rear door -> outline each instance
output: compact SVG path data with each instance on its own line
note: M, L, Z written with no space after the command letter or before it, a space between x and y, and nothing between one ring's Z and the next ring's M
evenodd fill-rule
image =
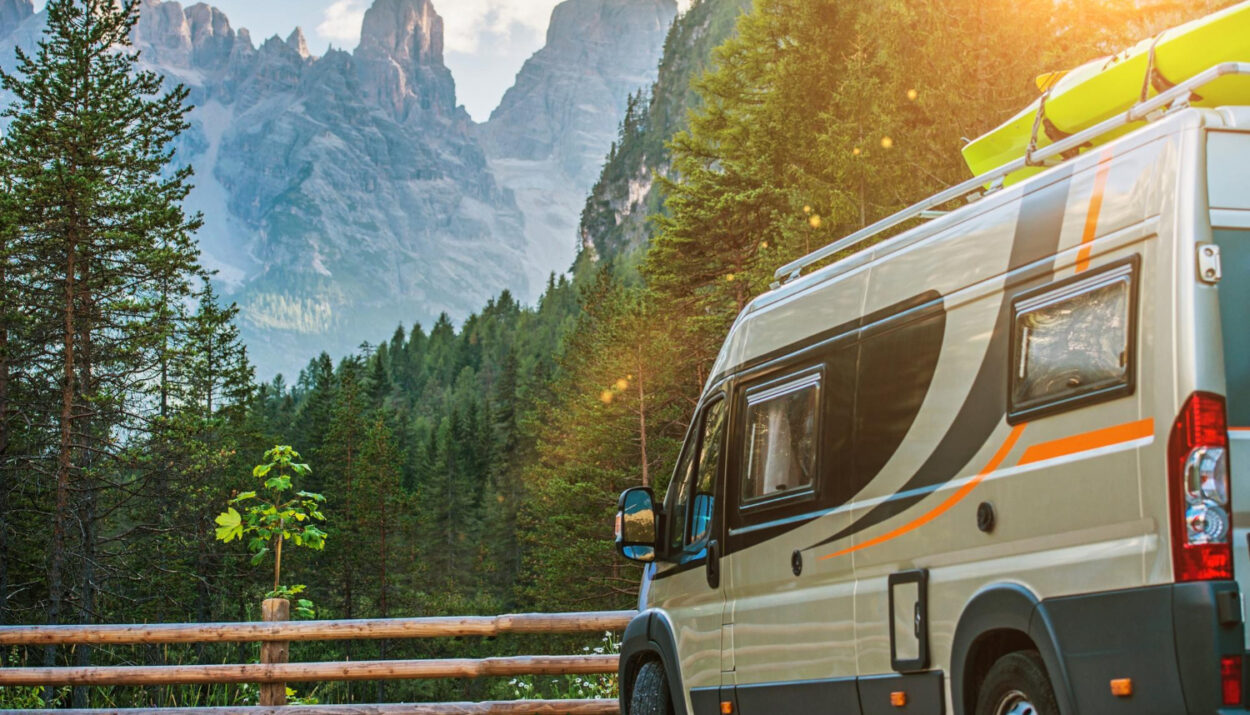
M1208 135L1208 187L1214 242L1219 249L1219 267L1222 274L1218 286L1230 443L1230 460L1234 513L1234 573L1240 583L1243 594L1250 593L1250 424L1250 132L1211 131ZM1250 628L1246 636L1250 644Z
M1220 248L1220 261L1223 275L1218 287L1223 343L1230 444L1230 465L1232 472L1235 538L1234 544L1235 574L1241 582L1243 593L1250 592L1250 455L1250 225L1245 228L1218 228L1213 231L1216 245ZM1247 212L1247 223L1250 224L1250 212Z

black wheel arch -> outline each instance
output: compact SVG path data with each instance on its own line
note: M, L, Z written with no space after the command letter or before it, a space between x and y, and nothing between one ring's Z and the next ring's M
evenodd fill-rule
M1031 649L1039 653L1044 664L1062 715L1076 715L1069 676L1061 656L1053 628L1045 611L1034 594L1018 584L1002 584L981 590L968 603L960 617L952 642L950 687L955 715L964 715L972 713L981 680L994 660L1010 652Z
M622 637L619 669L618 674L620 707L622 715L629 715L629 701L635 677L642 664L650 660L659 660L669 682L674 715L687 715L675 637L669 620L658 610L650 609L635 616L628 625Z

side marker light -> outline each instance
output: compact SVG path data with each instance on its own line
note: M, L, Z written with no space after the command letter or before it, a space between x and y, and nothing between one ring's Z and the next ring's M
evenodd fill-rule
M1110 682L1111 693L1117 697L1130 697L1133 693L1133 682L1131 678L1122 678L1120 679L1112 679Z
M730 701L722 701L720 704L720 713L723 715L732 715L734 710L733 709L733 703Z
M907 703L907 695L905 691L893 691L890 695L890 702L893 707L900 708L905 707Z
M1242 677L1242 655L1222 656L1221 661L1222 701L1225 706L1241 705L1243 688Z

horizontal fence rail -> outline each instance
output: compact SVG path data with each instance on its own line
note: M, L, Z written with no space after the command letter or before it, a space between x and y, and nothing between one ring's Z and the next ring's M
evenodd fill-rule
M237 623L28 626L0 626L0 646L131 645L220 642L259 642L262 646L262 663L148 666L0 667L0 686L143 686L257 683L261 688L261 705L234 707L156 708L74 710L19 710L15 713L131 713L137 715L172 712L224 715L228 713L297 713L301 715L393 715L406 712L415 715L557 715L606 715L620 713L615 699L497 701L473 703L418 703L414 704L285 706L285 682L372 681L411 679L503 677L522 675L583 675L616 673L620 659L618 655L573 655L287 663L286 644L295 641L391 639L487 636L510 634L560 634L621 632L638 612L622 611L548 614L529 613L482 617L471 616L288 622L284 610L274 610L275 601L265 601L266 622Z
M107 686L172 685L234 683L264 683L490 677L496 676L594 674L615 673L618 663L617 655L586 655L582 656L525 656L476 659L446 659L292 663L270 664L27 668L0 668L0 686L85 685Z
M260 706L182 708L145 708L96 710L86 709L67 709L51 711L37 710L10 710L5 712L15 715L99 715L114 713L121 715L155 715L183 713L189 715L447 715L615 715L620 712L616 700L541 700L363 705L266 707Z
M0 626L0 646L25 645L74 645L171 644L180 643L393 639L473 636L495 636L503 634L566 634L605 631L622 631L636 612L632 611L547 614L513 614L485 617L442 617L280 622L178 624L19 626Z

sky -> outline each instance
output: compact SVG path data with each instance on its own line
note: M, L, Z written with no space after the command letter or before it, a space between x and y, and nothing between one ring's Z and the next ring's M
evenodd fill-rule
M561 0L434 0L435 9L445 20L445 60L456 81L458 99L477 122L486 120L528 57L543 46L551 10ZM314 53L320 55L330 46L350 50L357 46L363 14L373 0L205 0L225 12L234 28L247 27L256 45L275 33L285 39L297 25L302 28ZM35 0L36 9L41 9L47 0ZM185 7L197 0L182 0Z

